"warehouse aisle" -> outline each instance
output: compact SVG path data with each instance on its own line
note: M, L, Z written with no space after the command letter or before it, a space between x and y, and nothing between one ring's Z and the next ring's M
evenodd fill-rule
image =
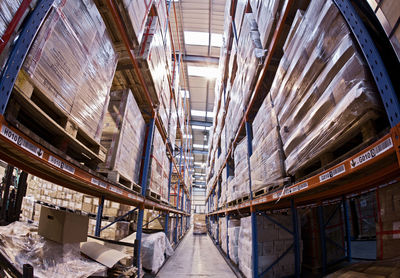
M175 251L174 255L168 260L157 276L159 278L168 278L175 277L173 278L194 277L208 277L229 278L236 277L235 275L210 239L208 235L193 235L191 228L181 243Z

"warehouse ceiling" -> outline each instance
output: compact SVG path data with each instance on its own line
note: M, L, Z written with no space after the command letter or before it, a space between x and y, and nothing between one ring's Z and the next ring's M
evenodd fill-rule
M225 0L175 0L171 2L170 13L171 25L176 53L181 50L183 56L184 66L184 73L181 78L183 84L182 89L188 91L189 100L191 108L191 119L194 165L194 185L200 186L205 188L205 168L208 150L208 143L209 129L211 128L213 116L215 77L216 78L224 25L224 20Z

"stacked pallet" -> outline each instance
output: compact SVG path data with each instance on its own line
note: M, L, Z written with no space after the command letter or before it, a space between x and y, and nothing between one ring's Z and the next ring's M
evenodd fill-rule
M139 183L140 168L142 159L143 145L145 134L145 123L135 100L130 90L116 91L110 93L110 100L105 118L101 139L101 143L107 150L107 155L105 163L99 165L98 171L106 174L108 178L125 185L132 189L134 185Z
M28 74L31 82L40 93L39 97L45 103L67 116L74 128L83 131L83 135L99 144L103 125L104 114L108 103L108 96L117 62L117 57L109 37L106 31L106 27L98 11L92 1L63 1L52 8L35 39L23 66L24 71Z
M382 107L380 100L361 55L352 39L346 23L333 2L316 0L311 2L300 23L292 25L292 32L293 36L289 36L285 44L286 48L271 88L270 94L277 115L284 152L286 157L285 164L287 173L293 176L301 177L304 169L317 161L321 165L329 161L326 157L361 132L367 126L381 115ZM363 132L364 141L368 139L370 132Z
M228 241L229 239L228 245L229 251L229 255L231 259L235 264L239 264L239 248L239 242L240 224L240 220L238 219L230 219L228 222Z
M239 198L246 196L248 196L249 188L249 183L248 185L249 177L248 169L247 150L247 139L245 136L237 146L234 152L234 177L230 180L228 184L227 195L227 201L228 203Z
M290 247L293 243L293 236L289 233L263 216L257 216L257 231L258 237L257 241L258 247L258 264L259 266L258 273L262 273ZM251 221L251 217L244 217L240 219L240 227L238 245L238 249L239 267L246 277L252 277L252 242ZM292 248L278 263L274 265L264 277L284 277L294 275L294 265L295 261L294 256L294 249ZM292 216L287 214L277 213L269 215L269 216L290 230L293 230ZM302 243L300 243L300 253L302 253Z

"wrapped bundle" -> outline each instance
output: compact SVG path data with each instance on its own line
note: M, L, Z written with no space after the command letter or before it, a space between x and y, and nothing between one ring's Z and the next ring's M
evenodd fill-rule
M166 154L166 147L161 136L160 132L155 128L154 134L151 159L150 174L150 180L149 184L148 189L154 193L167 200L167 194L168 174L169 169L165 169L165 161L169 159Z

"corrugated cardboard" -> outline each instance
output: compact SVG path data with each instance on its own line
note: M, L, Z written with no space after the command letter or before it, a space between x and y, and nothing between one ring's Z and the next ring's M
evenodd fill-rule
M57 242L62 243L71 243L82 242L87 240L88 227L89 220L88 216L79 215L72 213L51 208L42 206L40 214L39 227L38 234L44 237Z

